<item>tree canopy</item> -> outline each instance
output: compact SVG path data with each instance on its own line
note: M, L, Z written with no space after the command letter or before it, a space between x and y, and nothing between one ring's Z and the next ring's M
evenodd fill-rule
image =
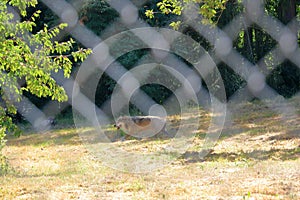
M63 24L52 28L58 21L51 10L42 4L42 0L37 6L37 1L7 1L1 1L1 42L0 46L3 53L0 56L3 74L1 76L13 83L27 82L24 84L9 84L10 89L4 89L9 86L0 80L3 103L3 113L15 113L12 99L18 99L23 92L30 93L38 97L45 97L61 101L66 100L65 92L50 75L60 70L64 72L68 78L72 65L76 58L81 60L87 55L85 50L75 50L75 43L72 39L61 42L55 41L56 35L67 25ZM200 23L211 24L220 28L224 27L236 16L244 12L243 1L237 0L182 0L155 0L139 4L139 17L153 27L163 27L170 26L188 35L201 44L202 47L209 51L213 51L213 46L200 34L191 27L185 25L180 16L184 13L187 17L193 9L198 15L194 18ZM265 30L253 23L243 26L233 41L233 48L252 63L256 63L276 47L277 43ZM111 7L108 2L101 0L86 0L78 10L78 15L81 23L100 37L108 37L102 35L102 31L108 28L112 31L119 16L118 12ZM270 57L268 66L273 66L267 75L267 83L280 94L286 97L290 97L300 90L300 69L288 59L277 65ZM296 16L300 17L300 5L294 0L271 0L265 2L265 13L279 19L283 24L288 24ZM220 62L218 66L225 85L228 98L247 83L242 78L224 63ZM97 105L100 105L110 97L116 82L104 73L99 82L96 93ZM116 60L129 70L142 57L150 52L146 49L127 53ZM148 86L143 89L159 102L163 102L169 91L162 91L167 94L161 94L160 90L152 89L157 86ZM6 10L9 4L19 9L22 18L21 22L13 21L13 15ZM5 94L5 91L10 91L10 95ZM47 28L44 24L48 24L51 29ZM39 99L39 101L43 103L44 99ZM32 9L28 11L29 5ZM41 9L42 13L36 9Z
M220 17L223 11L226 7L226 3L229 1L227 0L176 0L162 0L157 3L157 7L159 8L160 12L166 15L171 14L178 15L182 15L183 11L188 13L190 11L199 13L202 17L201 22L207 24L214 24L216 20L215 19ZM154 9L150 9L146 10L145 15L150 18L154 18L156 12L152 10ZM181 23L181 21L174 21L170 23L170 26L177 30L178 30L179 27Z
M56 39L61 30L65 28L68 24L60 24L49 29L47 26L33 34L33 31L36 25L36 20L42 11L37 10L30 16L28 16L27 8L37 6L37 0L29 0L25 1L19 0L1 0L0 3L0 94L0 142L1 140L0 149L3 144L3 138L6 132L16 132L17 128L10 116L17 114L17 110L14 104L22 100L22 95L25 91L39 97L49 97L53 100L62 101L66 101L68 97L63 87L57 84L51 74L63 71L64 76L68 78L71 72L72 66L74 62L83 61L91 51L87 49L74 49L75 40L71 39L60 42ZM20 15L21 20L18 20L16 15ZM15 13L10 12L14 9Z

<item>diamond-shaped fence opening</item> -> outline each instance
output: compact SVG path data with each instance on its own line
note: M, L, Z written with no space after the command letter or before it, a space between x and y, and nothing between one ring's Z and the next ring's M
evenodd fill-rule
M266 57L266 52L267 54L273 49L274 49L277 44L276 40L272 38L269 34L262 30L260 30L258 26L254 24L252 24L252 25L242 29L239 33L239 36L234 39L233 41L234 45L239 53L253 63L256 63L262 59ZM260 37L252 38L251 33L251 32L255 32L254 34ZM255 42L252 41L255 39ZM270 54L273 55L273 53Z
M226 107L230 109L236 104L242 101L257 98L265 102L268 107L281 115L284 120L298 116L294 108L289 105L278 89L272 86L272 74L277 73L282 69L277 67L286 61L293 63L293 71L298 73L300 66L299 32L300 26L296 18L285 25L265 12L263 2L259 0L245 1L239 12L221 29L216 26L199 24L197 11L190 10L178 18L185 22L189 27L184 30L189 33L193 32L196 40L201 38L211 46L208 53L202 48L201 43L197 42L191 37L171 29L151 27L145 18L140 17L139 11L144 5L149 5L150 1L113 0L109 1L88 1L42 0L43 4L49 8L58 18L60 22L68 23L68 27L60 37L70 35L86 48L91 48L93 52L77 69L76 76L70 79L63 78L62 72L53 75L59 84L63 85L69 97L69 101L65 103L49 102L40 109L25 97L17 106L19 112L38 130L43 130L51 128L47 116L55 116L67 107L72 106L74 112L81 116L80 120L74 115L75 125L80 126L82 117L88 122L84 125L95 126L95 133L80 133L81 137L91 151L110 166L127 171L141 172L146 170L150 170L169 162L170 158L167 154L138 155L129 153L109 145L111 141L101 132L101 127L115 122L110 117L117 118L123 107L131 104L145 115L156 115L165 118L169 113L167 108L172 108L172 99L176 98L181 113L185 112L186 107L190 102L210 109L218 117L213 117L202 149L208 149L212 147L220 136L226 118ZM172 142L166 149L183 153L188 147L188 141L195 134L189 134L195 130L181 124ZM140 88L148 84L160 84L173 93L164 102L158 103ZM263 42L268 40L271 45L262 48L266 54L254 55L250 58L245 57L242 51L254 52L252 48L262 47L251 45L251 39L248 31L257 31L257 34L264 34ZM224 84L220 72L233 72L232 79L238 79L244 83L235 88L229 88L233 94L226 97L225 87L236 87ZM164 79L170 80L175 79L179 82L177 87L164 80L155 80L148 78L152 71L159 73L159 66L169 73ZM109 88L110 92L104 94L102 102L95 99L106 86L99 83L105 77L115 84L115 88ZM105 7L104 12L110 12L115 13L108 17L102 13L96 13L98 7ZM158 160L155 164L151 162L151 157L156 156ZM103 27L97 27L97 20L103 21ZM133 63L126 58L134 56L141 55L136 57ZM267 99L276 99L277 105L270 103ZM241 44L239 49L240 37L244 37L243 41L248 45ZM299 95L299 89L295 88L293 95ZM94 147L95 141L99 141L99 146ZM204 157L207 152L199 155ZM135 55L131 52L141 52ZM229 69L222 69L222 65Z
M300 69L296 65L291 62L287 60L284 61L284 62L279 65L274 69L271 72L267 77L267 78L266 82L281 95L288 97L292 97L293 96L298 92L300 91L300 79L296 78L300 76Z

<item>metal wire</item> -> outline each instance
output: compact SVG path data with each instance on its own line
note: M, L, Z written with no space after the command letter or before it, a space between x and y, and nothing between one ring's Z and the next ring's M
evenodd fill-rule
M140 172L149 171L167 164L172 160L168 154L158 153L148 154L130 153L116 147L112 143L103 132L103 126L113 123L124 107L128 107L130 102L140 109L145 115L154 115L166 117L171 113L169 109L175 97L179 102L181 114L185 112L189 100L200 106L209 107L216 117L213 117L203 145L203 150L211 149L218 139L225 123L230 124L232 108L241 101L250 100L254 97L259 98L270 108L281 116L283 121L298 117L293 107L279 94L266 83L266 75L272 72L276 66L268 66L266 59L272 57L277 66L287 59L300 68L300 50L297 44L297 33L290 28L291 23L299 31L299 25L295 19L289 24L285 25L264 12L262 1L258 0L244 0L245 12L238 15L222 29L197 23L190 16L197 16L196 11L191 10L183 14L182 18L211 44L214 50L208 54L197 42L183 34L169 29L152 27L144 21L138 17L138 10L146 1L140 1L137 5L127 0L111 0L106 2L119 13L120 18L116 20L98 36L82 24L78 18L78 11L82 6L84 1L75 0L71 1L59 0L42 0L42 2L58 16L61 22L68 23L67 34L69 34L87 48L92 48L93 52L81 65L76 77L69 79L64 79L62 73L53 75L57 82L64 87L69 98L68 102L60 105L55 102L50 102L41 109L39 109L25 97L17 106L18 110L33 126L38 131L51 129L46 117L50 112L53 117L66 107L71 105L75 114L73 118L78 129L83 126L90 126L95 127L93 133L79 133L83 141L95 155L109 166L118 169L131 172ZM233 48L233 41L237 38L240 31L246 29L254 23L265 31L277 42L276 46L255 64L253 64ZM147 76L153 70L158 70L158 65L168 71L167 79L177 79L182 86L172 91L173 95L162 105L158 104L139 88L143 85L152 83L163 84L162 82L147 81ZM224 83L216 66L222 61L246 81L245 86L237 91L226 102ZM170 145L164 149L168 152L177 151L180 155L187 149L197 127L187 128L183 123L176 133ZM97 84L104 72L112 79L118 83L112 97L99 107L95 106L95 96ZM129 52L140 49L150 49L147 56L143 56L132 70L128 70L120 63L116 59ZM134 47L117 42L127 37L127 42L138 41ZM121 24L128 30L121 32L117 32L112 28ZM174 55L179 55L193 65L192 69ZM82 91L82 85L89 81L91 86L87 91ZM200 157L206 156L208 151L203 151L198 153ZM210 106L204 103L203 98L211 101ZM112 121L107 111L112 112L114 118ZM203 80L206 84L208 89L201 86ZM91 75L97 74L97 78L91 79ZM180 46L186 47L187 52L182 48L176 48ZM117 49L114 53L110 52L112 48ZM157 162L153 163L152 157L156 158ZM267 99L272 99L277 103L271 102ZM171 85L163 85L170 89ZM268 69L267 73L261 69ZM128 108L126 114L129 115ZM299 96L298 92L295 96Z

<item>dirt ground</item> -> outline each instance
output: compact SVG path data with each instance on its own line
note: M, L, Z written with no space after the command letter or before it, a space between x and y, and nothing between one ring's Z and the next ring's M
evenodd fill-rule
M296 116L283 119L281 115L270 109L265 104L258 102L240 104L231 110L231 122L227 123L217 143L207 156L203 158L199 158L198 154L211 118L209 113L201 110L201 125L197 130L196 136L192 141L192 146L184 153L163 167L150 172L137 174L118 171L106 166L105 163L89 152L74 128L60 128L43 133L28 133L18 138L9 137L7 146L3 151L8 160L10 168L7 174L0 177L0 199L7 199L221 199L300 199L300 108L298 100L291 100ZM152 151L166 144L171 139L162 139L144 140L126 139L125 141L115 140L115 145L126 150L139 152ZM185 123L195 123L192 119L186 118ZM173 121L172 128L176 129L176 122ZM109 128L108 133L116 131ZM192 112L185 115L194 116Z

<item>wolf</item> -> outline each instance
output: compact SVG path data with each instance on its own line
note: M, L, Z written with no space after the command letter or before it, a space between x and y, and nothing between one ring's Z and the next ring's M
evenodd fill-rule
M125 133L134 137L141 138L148 138L154 136L159 133L162 133L168 136L169 134L166 129L166 120L163 118L156 116L120 116L116 121L115 127L124 131Z

